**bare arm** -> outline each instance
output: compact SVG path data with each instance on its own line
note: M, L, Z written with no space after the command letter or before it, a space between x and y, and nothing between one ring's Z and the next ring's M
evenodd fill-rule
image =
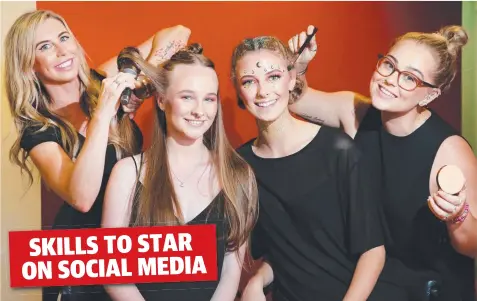
M59 144L52 142L43 143L38 145L31 150L30 156L45 182L57 195L81 212L87 212L93 204L99 192L102 180L104 170L105 158L109 129L109 122L105 119L92 119L87 132L87 138L79 155L76 162L72 162L70 158L64 151Z
M117 74L118 73L117 60L117 56L114 56L107 61L100 65L97 69L100 73L107 77L113 76ZM152 43L154 36L153 36L149 38L149 39L138 46L137 47L140 52L142 57L146 59L150 52L152 47Z
M127 158L119 161L114 167L107 185L103 207L102 223L102 227L109 228L128 227L129 223L133 193L135 186L136 176L137 172L134 164L131 158ZM144 301L144 299L135 285L105 285L105 289L114 301Z
M120 94L127 87L134 87L134 80L132 75L121 73L115 77L104 79L102 85L98 103L92 118L88 123L85 142L75 162L74 163L57 143L48 142L37 145L30 152L30 157L48 186L65 201L81 212L88 212L94 203L101 187L104 170L105 158L111 118L116 114ZM120 80L120 85L116 84L114 80Z
M211 301L228 301L226 300L234 301L239 286L243 263L246 244L243 244L237 252L229 253L225 254L224 262L221 274L221 279Z
M156 66L171 56L178 50L178 46L182 47L186 45L191 32L188 28L181 25L163 29L159 31L153 36L137 47L140 52L142 57L152 64ZM117 55L99 66L97 70L104 74L108 77L116 75L118 73L117 62ZM169 45L173 45L168 48L166 47Z
M328 92L319 91L307 86L305 75L298 77L305 82L304 92L299 100L289 106L290 111L302 117L315 123L322 124L333 127L342 128L349 136L354 137L364 116L369 108L370 102L367 98L362 95L350 91Z
M322 124L333 127L341 127L349 136L354 137L361 121L365 114L370 103L367 98L354 92L344 91L329 93L313 89L309 87L306 79L306 72L309 63L315 56L318 49L315 36L314 36L294 64L298 75L298 79L304 83L303 92L299 100L289 106L290 110L296 114L315 123ZM298 49L303 45L307 37L313 31L314 27L309 25L306 32L304 31L292 37L288 42L290 50L294 53L298 53Z
M362 254L359 259L349 288L343 300L344 301L366 301L374 288L385 263L385 251L384 246L379 246L368 251Z
M433 210L441 216L451 213L456 206L451 202L460 198L464 201L457 212L447 220L447 227L451 242L456 251L466 256L473 258L477 257L477 164L477 160L467 142L462 138L458 136L453 136L446 139L442 144L437 153L433 168L432 177L432 184L436 192L438 187L436 181L437 170L446 165L454 165L460 168L464 175L466 180L466 186L459 196L450 196L444 193L438 195L434 198L437 205ZM450 220L462 214L464 207L466 201L469 206L469 213L463 222L459 223L454 223Z

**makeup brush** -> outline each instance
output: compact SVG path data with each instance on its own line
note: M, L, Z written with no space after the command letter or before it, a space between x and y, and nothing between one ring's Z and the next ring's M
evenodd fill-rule
M307 37L305 41L301 47L299 49L294 60L292 65L294 66L299 57L305 49L307 47L308 47L310 42L313 37L317 33L318 29L317 27L314 27L313 31L311 34L307 34Z

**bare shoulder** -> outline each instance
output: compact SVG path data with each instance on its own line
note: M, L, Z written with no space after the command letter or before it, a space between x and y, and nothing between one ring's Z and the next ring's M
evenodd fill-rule
M113 182L120 182L124 183L124 181L129 182L134 182L136 179L138 170L136 166L140 161L140 155L135 155L137 156L124 158L118 161L114 166L111 174L110 181Z
M432 176L433 182L437 172L442 166L449 165L455 165L462 171L466 179L467 183L477 183L477 159L467 141L458 135L454 135L445 139L441 144L434 160ZM468 186L468 196L470 195L474 196L474 192L477 196L477 191L474 191L477 187L473 184ZM437 185L435 181L433 185Z
M433 172L432 181L434 181L438 169L445 165L454 165L461 169L466 181L466 198L469 203L471 203L471 209L475 214L475 209L477 205L477 186L475 185L477 182L477 159L474 154L470 145L465 139L457 135L446 138L439 148L433 166ZM434 182L434 187L438 184Z

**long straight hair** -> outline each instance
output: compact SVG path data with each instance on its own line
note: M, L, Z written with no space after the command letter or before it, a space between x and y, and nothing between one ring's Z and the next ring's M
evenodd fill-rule
M224 218L228 224L227 251L235 251L247 241L258 217L258 197L257 186L254 174L247 162L236 153L226 137L221 106L219 101L217 114L209 130L204 134L203 143L210 150L213 162L224 197ZM133 226L148 225L179 225L184 223L183 217L172 182L170 167L168 161L168 151L166 145L167 130L165 113L158 106L156 101L155 125L152 134L153 144L145 153L144 160L146 165L143 187L137 196L134 211L136 212L134 220L131 221ZM130 58L135 61L143 72L153 82L157 92L160 97L164 96L167 88L174 83L169 82L170 74L177 65L201 65L215 70L213 62L202 54L202 47L198 44L192 44L187 49L178 51L159 68L155 68L144 62L137 54L131 53Z

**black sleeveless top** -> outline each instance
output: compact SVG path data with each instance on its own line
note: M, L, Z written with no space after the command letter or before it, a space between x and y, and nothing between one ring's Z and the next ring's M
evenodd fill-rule
M66 202L61 206L55 218L53 228L99 228L101 223L103 200L108 180L113 167L118 160L114 146L109 144L106 150L105 165L100 190L96 199L91 209L85 213L78 211ZM35 126L26 128L20 142L20 146L28 153L36 146L45 142L55 142L61 146L61 133L58 127L50 127L44 131L38 132L41 128L40 126ZM142 134L136 123L132 121L137 148L142 150L143 139ZM78 133L78 141L79 145L76 157L78 156L85 141L85 137ZM95 71L95 70L91 70L92 79L100 81L105 78ZM121 117L124 113L121 107L118 111L118 117Z
M434 112L424 124L408 136L402 137L393 136L383 128L379 111L371 106L362 122L355 139L357 143L366 155L368 161L374 163L370 166L381 173L382 178L375 181L374 188L381 191L383 196L383 205L392 242L387 245L388 260L381 276L384 279L409 288L410 300L428 300L422 299L427 281L435 280L439 285L440 301L474 301L474 265L473 260L457 253L451 245L446 225L434 216L428 207L427 202L431 169L439 147L445 139L458 133Z
M185 225L215 224L216 228L217 248L217 253L218 281L190 282L160 283L137 283L136 285L141 294L146 301L170 300L177 301L210 301L217 287L220 280L227 245L228 229L224 215L224 192L220 191L206 208ZM135 198L133 201L132 211L130 220L133 221L136 217L137 204L138 198L143 187L140 181L138 180L135 189ZM141 162L137 163L134 157L132 158L136 166L137 175L139 179L142 163L143 154L141 154Z

